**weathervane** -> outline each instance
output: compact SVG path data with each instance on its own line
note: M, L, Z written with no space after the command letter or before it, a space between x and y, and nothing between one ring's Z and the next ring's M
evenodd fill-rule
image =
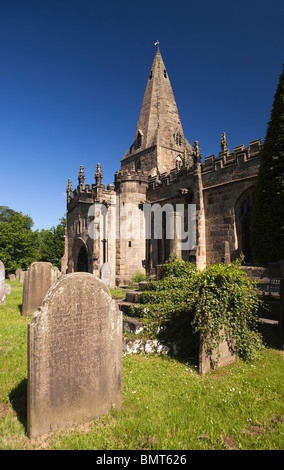
M155 43L155 45L158 49L159 45L159 41L158 39Z

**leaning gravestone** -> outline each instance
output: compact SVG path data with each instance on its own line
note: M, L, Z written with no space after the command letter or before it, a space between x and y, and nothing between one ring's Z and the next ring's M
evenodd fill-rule
M102 266L101 271L101 279L104 284L108 287L110 287L110 286L111 269L109 263L105 262Z
M33 262L25 273L23 289L22 315L27 316L32 315L38 307L42 305L42 302L48 290L53 283L57 280L59 276L59 270L50 263L46 262Z
M0 261L0 305L6 305L6 295L5 278L5 267L2 261Z
M33 437L72 425L90 421L99 415L108 413L113 406L118 407L122 402L122 318L118 306L112 298L108 289L98 277L90 273L79 272L63 275L49 290L42 305L35 314L28 326L28 436Z

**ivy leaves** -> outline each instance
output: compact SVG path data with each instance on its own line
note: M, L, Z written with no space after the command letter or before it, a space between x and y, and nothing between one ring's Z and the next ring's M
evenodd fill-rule
M141 294L140 305L136 311L140 317L146 320L148 332L153 337L162 329L167 330L170 337L176 323L180 329L188 330L189 325L194 333L200 333L208 354L217 349L224 339L231 343L237 355L246 361L254 358L256 352L262 345L261 335L257 332L258 310L261 302L256 293L255 284L239 267L240 262L231 263L227 267L223 263L208 266L204 271L198 271L192 263L173 259L163 267L163 276L161 280L149 282L146 290ZM164 327L171 324L170 330Z

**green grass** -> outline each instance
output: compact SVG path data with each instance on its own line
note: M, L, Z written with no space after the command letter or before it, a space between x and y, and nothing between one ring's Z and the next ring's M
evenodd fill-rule
M115 288L117 289L110 289L111 294L114 299L124 299L126 296L126 291L124 289L120 288Z
M201 377L192 364L180 362L172 357L147 355L127 356L123 357L123 389L124 401L121 409L112 410L108 415L94 420L90 423L59 432L55 432L36 439L29 439L26 434L26 411L27 367L26 363L27 333L27 324L32 318L22 317L20 311L21 306L22 286L12 281L12 293L7 298L7 305L0 308L0 449L16 449L133 450L203 450L235 449L252 450L279 450L284 448L284 407L283 392L284 364L283 345L279 342L276 325L262 325L267 342L266 347L258 353L257 359L251 363L246 363L239 360L234 364L210 373Z

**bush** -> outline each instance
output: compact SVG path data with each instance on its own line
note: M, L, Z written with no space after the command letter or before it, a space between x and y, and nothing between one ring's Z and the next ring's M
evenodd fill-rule
M148 277L147 273L143 272L144 271L137 270L135 274L131 277L131 283L136 283L149 280L148 279Z
M199 271L190 263L175 259L166 264L161 281L150 281L146 289L141 295L140 306L135 308L135 313L146 322L146 330L151 337L157 336L162 330L164 338L173 340L173 331L177 332L177 324L180 331L188 330L189 324L194 334L199 333L202 337L208 354L218 347L224 338L230 339L238 356L245 360L251 360L262 344L261 335L257 332L258 310L261 302L256 293L255 284L239 267L238 262L226 266L222 263L208 266L204 271ZM170 325L170 329L164 327ZM166 330L168 335L164 335Z
M258 311L261 302L256 294L255 283L241 270L237 264L231 263L228 267L221 263L217 265L211 265L197 275L194 282L193 295L190 303L194 313L194 317L192 323L194 330L199 332L202 336L208 353L211 353L213 349L217 348L223 339L228 338L233 342L235 351L239 356L245 360L250 360L254 358L256 352L261 346L261 337L257 331Z

